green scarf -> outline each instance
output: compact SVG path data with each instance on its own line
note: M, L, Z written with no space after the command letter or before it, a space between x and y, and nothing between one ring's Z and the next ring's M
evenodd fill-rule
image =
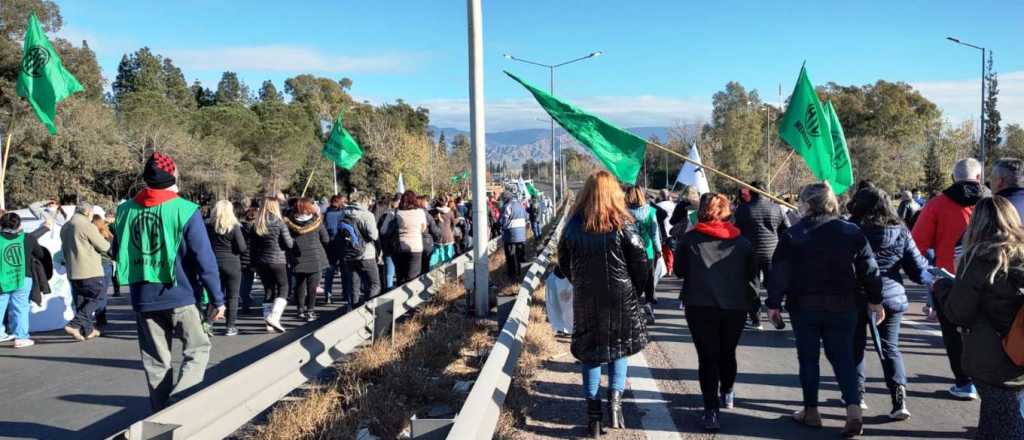
M8 239L0 234L0 252L2 252L2 263L0 263L0 292L12 292L22 287L26 278L25 233L19 233L14 239Z
M197 205L182 198L177 197L158 205L146 208L133 201L128 201L118 207L115 225L115 234L118 239L117 260L117 276L123 283L132 284L142 282L176 285L175 272L175 263L185 227L188 221L198 209Z

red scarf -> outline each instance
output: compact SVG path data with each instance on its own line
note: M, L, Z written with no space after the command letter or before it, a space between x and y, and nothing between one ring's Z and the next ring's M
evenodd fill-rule
M146 208L158 205L178 197L178 193L173 191L159 189L145 188L136 195L133 200L140 205Z
M732 223L723 221L711 221L707 222L701 222L696 225L694 229L698 232L714 238L731 240L734 239L740 235L740 231Z

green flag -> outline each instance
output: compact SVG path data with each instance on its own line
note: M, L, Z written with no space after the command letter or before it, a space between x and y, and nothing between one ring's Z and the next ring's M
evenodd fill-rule
M342 114L340 112L334 123L329 137L322 151L323 156L334 162L340 167L349 170L354 166L363 155L363 151L355 140L343 126Z
M562 101L543 91L538 89L506 71L505 73L528 89L545 111L578 141L589 149L611 173L624 183L635 184L645 156L647 142L641 138L617 127L568 103Z
M804 159L814 176L831 184L836 194L841 193L836 181L836 171L832 159L834 151L827 115L822 106L806 73L806 69L802 66L799 77L785 113L779 127L779 135L786 142Z
M469 173L468 169L463 171L463 172L453 176L450 178L452 184L456 184L469 178Z
M824 109L828 115L829 127L833 145L832 165L835 172L835 176L832 184L834 192L839 195L846 191L854 182L853 172L847 144L844 133L831 100L824 104Z
M34 13L30 17L24 41L24 48L16 88L17 94L27 99L39 120L44 124L53 136L58 132L54 123L57 104L69 96L84 89L74 76L65 69L58 54L46 37Z
M526 182L525 186L528 193L532 198L534 198L538 197L540 193L539 192L535 187L532 182Z

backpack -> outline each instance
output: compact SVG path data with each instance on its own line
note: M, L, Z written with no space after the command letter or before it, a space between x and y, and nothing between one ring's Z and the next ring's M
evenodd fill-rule
M346 212L342 216L338 224L336 238L338 250L342 259L346 261L350 261L361 260L365 249L365 242L357 226L352 220L350 213Z
M383 251L389 255L394 255L400 252L400 232L402 224L401 217L397 215L397 212L392 212L382 221L380 235L380 241Z

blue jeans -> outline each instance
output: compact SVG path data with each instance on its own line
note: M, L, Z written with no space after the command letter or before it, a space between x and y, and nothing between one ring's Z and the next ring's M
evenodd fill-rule
M248 309L252 304L251 293L254 281L255 274L251 267L242 268L241 275L239 295L243 308Z
M333 299L333 289L335 274L339 272L343 263L340 259L330 263L329 263L328 267L323 270L324 278L323 287L325 298L329 299Z
M881 361L885 381L888 389L894 390L897 385L906 386L907 380L902 358L899 348L899 337L902 318L903 313L893 312L887 309L885 319L878 325L878 329L884 360ZM857 366L858 382L861 386L865 383L864 362L866 356L874 357L877 355L865 355L865 348L874 352L874 345L868 330L868 314L862 310L859 315L854 338L854 359Z
M537 240L541 235L542 230L540 221L536 221L531 224L533 232L534 239Z
M112 262L104 262L102 266L104 274L103 287L103 292L107 293L113 284L113 273L114 267ZM108 295L104 295L100 301L96 313L104 313L106 310L108 302Z
M31 278L26 277L21 288L12 291L0 292L0 321L6 314L8 307L10 303L10 316L13 333L16 339L29 339L29 317L30 313L29 298L33 282ZM0 337L7 337L4 325L0 322Z
M384 271L384 279L385 291L391 290L395 284L395 274L396 272L394 259L389 255L385 255L383 258L385 270Z
M799 365L799 373L805 407L817 407L820 381L820 368L819 359L823 341L826 356L833 368L844 400L847 405L860 405L862 397L858 389L856 367L854 360L853 339L858 318L856 311L844 312L831 312L791 310L790 314L796 342Z
M600 384L602 363L593 363L583 362L582 367L583 387L586 399L597 399ZM607 364L610 390L623 391L625 387L625 383L627 375L628 361L628 357L623 357Z

